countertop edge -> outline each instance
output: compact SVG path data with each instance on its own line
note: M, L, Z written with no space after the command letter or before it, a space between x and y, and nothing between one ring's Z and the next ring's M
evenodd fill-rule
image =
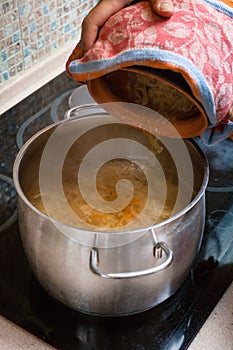
M223 296L215 307L198 333L189 347L189 350L211 349L212 350L232 350L233 342L233 283L232 283L225 292Z
M221 299L212 312L195 338L189 347L189 350L211 349L212 350L232 350L233 338L233 284L232 282ZM23 329L1 316L0 317L0 346L1 350L55 350L55 348L49 345Z
M38 338L6 319L0 315L0 349L3 350L56 350L52 347Z
M8 110L40 88L65 71L65 65L67 60L77 43L77 39L67 42L67 44L55 51L42 61L37 63L31 67L27 69L20 74L10 80L1 87L0 102L0 115L4 113Z

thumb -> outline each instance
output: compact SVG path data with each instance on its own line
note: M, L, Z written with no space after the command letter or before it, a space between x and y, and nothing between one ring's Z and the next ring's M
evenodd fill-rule
M172 5L172 0L151 0L151 2L155 12L159 15L163 17L171 17L174 12L173 3Z

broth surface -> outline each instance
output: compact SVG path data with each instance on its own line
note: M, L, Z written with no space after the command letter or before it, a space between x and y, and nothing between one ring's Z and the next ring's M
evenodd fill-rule
M172 178L168 179L163 183L164 177L159 177L152 185L149 196L147 177L145 175L145 169L150 174L156 170L145 162L141 168L136 162L123 159L114 159L104 164L99 170L96 179L96 191L106 203L109 212L103 212L98 206L98 196L86 187L85 190L85 198L91 199L89 204L84 200L78 181L78 172L81 162L71 160L66 163L66 167L63 170L62 182L63 190L61 194L52 192L44 193L40 193L39 182L32 185L26 195L29 200L37 209L56 220L74 226L86 228L93 227L103 230L110 229L125 229L127 224L127 229L138 228L148 226L164 220L171 216L176 201L178 186L172 182ZM125 192L123 185L123 190L120 194L123 205L121 209L116 211L111 204L118 198L117 185L121 179L128 180L133 188L132 198L129 197L128 190L129 183L125 183ZM86 174L86 184L90 180L91 168ZM182 210L182 204L176 204L175 212Z

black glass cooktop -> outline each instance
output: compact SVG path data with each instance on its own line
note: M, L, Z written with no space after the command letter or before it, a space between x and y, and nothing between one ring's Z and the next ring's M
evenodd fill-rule
M169 350L187 349L209 315L233 279L233 140L227 140L212 146L205 146L200 139L195 139L205 153L210 165L210 179L206 194L206 223L202 246L195 263L187 280L173 296L158 306L148 311L134 316L114 318L104 318L86 315L72 310L51 298L38 283L31 272L24 254L19 235L16 208L16 195L12 181L12 171L13 161L19 147L33 134L40 129L56 120L63 118L64 112L68 107L68 100L73 88L72 83L68 81L67 85L62 84L63 91L57 90L51 101L47 102L42 106L29 105L29 110L36 109L29 115L22 115L22 110L30 99L15 108L3 115L1 119L0 176L1 195L0 200L1 207L0 218L0 314L60 350L94 349L99 350L140 350L144 349Z

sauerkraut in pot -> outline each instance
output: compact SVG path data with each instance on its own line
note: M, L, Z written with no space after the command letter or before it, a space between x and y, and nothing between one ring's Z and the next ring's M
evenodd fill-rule
M69 225L86 228L90 225L101 230L112 229L124 229L124 226L130 224L129 228L138 228L152 225L165 220L170 216L173 209L177 194L177 185L172 183L172 179L167 179L166 186L167 194L165 202L158 190L162 188L160 183L154 184L154 192L149 203L146 204L148 196L148 184L146 176L144 174L145 169L141 169L136 163L121 159L115 159L106 163L101 169L96 180L96 188L101 197L105 200L109 202L109 207L111 212L111 201L115 200L117 196L116 187L117 182L121 179L127 179L133 185L133 194L132 198L126 206L121 210L108 213L102 212L85 202L78 187L76 179L71 177L74 173L74 169L69 170L64 178L63 183L64 195L70 208L70 212L65 210L63 199L57 193L43 193L46 198L46 205L44 205L38 184L36 184L28 190L27 196L32 205L42 212L51 216L52 211L52 218ZM144 166L147 167L147 171L153 171L153 166L148 170L149 165L145 162ZM143 221L141 221L140 212L144 211ZM91 198L93 193L86 193L87 197ZM50 208L48 214L46 208ZM91 175L87 173L87 178ZM120 195L124 196L124 193Z
M177 202L178 192L190 193L190 186L179 180L175 163L172 157L161 140L150 133L119 123L107 126L102 138L96 140L87 133L72 146L64 159L62 169L57 169L59 184L53 179L52 186L44 187L39 178L40 160L40 153L29 162L28 166L36 170L32 179L24 184L25 195L33 206L46 215L58 221L77 228L122 231L147 227L163 221L183 209L188 204L183 202L181 197ZM101 166L96 169L95 162L91 157L84 173L80 172L86 153L96 145L96 141L100 142L105 140L105 137L114 137L125 137L129 140L135 140L148 150L150 156L146 157L128 150L126 158L116 158L102 162L101 155L98 155ZM118 186L121 180L127 180L125 187L119 193ZM107 210L102 210L101 202L98 206L99 197L107 203ZM86 186L84 191L78 175L82 173ZM113 202L120 198L120 208L116 210ZM50 179L49 167L46 171L46 177ZM108 136L110 126L112 134ZM130 185L131 189L130 197L128 190ZM94 181L95 192L92 185ZM94 143L90 144L92 139Z

